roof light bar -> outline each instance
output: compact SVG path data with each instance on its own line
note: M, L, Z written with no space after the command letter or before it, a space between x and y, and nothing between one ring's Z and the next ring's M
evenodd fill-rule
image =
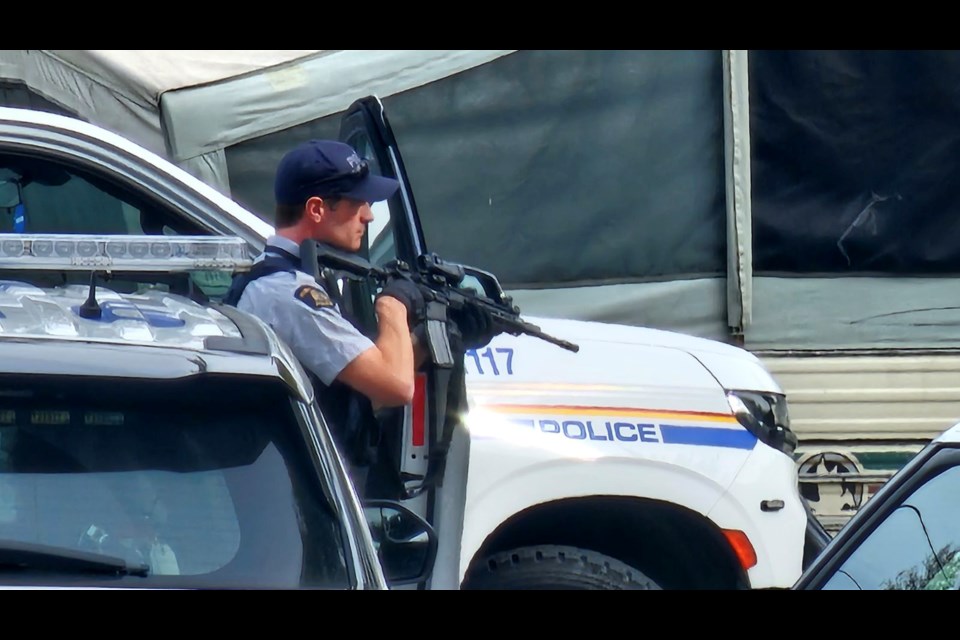
M238 237L116 235L110 236L71 234L0 234L0 269L8 270L137 271L168 272L197 271L247 271L253 263L246 243Z

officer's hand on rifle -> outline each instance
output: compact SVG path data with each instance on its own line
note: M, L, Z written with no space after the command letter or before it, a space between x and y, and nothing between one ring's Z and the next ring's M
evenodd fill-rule
M403 303L407 310L407 318L408 326L414 327L424 315L425 303L423 295L419 287L408 278L394 277L386 282L377 297L392 297Z
M496 326L493 318L488 311L474 305L467 305L451 313L451 318L456 324L462 336L463 348L467 350L480 348L487 345L500 332Z

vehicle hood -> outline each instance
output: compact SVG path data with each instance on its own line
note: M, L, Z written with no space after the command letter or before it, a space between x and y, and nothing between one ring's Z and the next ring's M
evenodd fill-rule
M680 354L685 354L699 362L723 389L762 390L782 393L782 389L770 374L759 358L743 348L717 341L674 332L642 327L588 321L524 316L525 320L538 326L544 333L578 344L581 348L581 353L587 353L584 345L604 345L642 348L657 356L647 363L650 367L663 366L665 362L681 362ZM553 352L568 353L560 348L544 342ZM593 367L594 362L583 363ZM632 376L625 370L623 376Z

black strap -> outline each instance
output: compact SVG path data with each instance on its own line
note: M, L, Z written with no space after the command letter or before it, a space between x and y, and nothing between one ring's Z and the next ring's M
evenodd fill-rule
M300 257L278 246L272 245L267 245L264 250L265 258L270 257L275 257L284 259L287 262L296 270L302 270L301 261Z
M233 306L237 305L245 289L252 281L281 271L291 273L301 269L301 261L297 256L279 247L269 246L265 249L264 259L254 264L250 271L236 275L223 299L223 303Z

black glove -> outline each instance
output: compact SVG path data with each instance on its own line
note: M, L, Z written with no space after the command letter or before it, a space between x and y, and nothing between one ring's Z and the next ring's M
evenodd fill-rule
M425 303L423 295L419 287L412 281L406 278L396 277L388 280L377 297L389 296L398 300L406 306L408 323L412 327L424 316Z
M493 316L483 308L472 305L466 305L460 309L451 313L451 318L456 324L461 334L464 350L477 349L487 345L500 331L496 328Z

